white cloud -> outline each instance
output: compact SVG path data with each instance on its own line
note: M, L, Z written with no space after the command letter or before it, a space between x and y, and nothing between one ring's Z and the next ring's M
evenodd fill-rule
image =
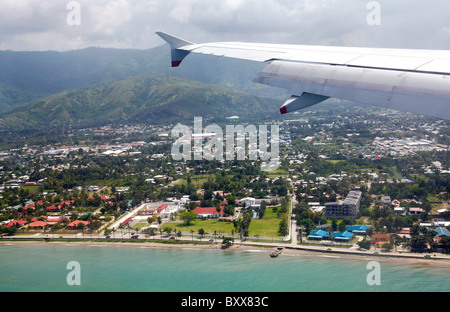
M88 21L93 22L93 28L92 32L107 36L112 36L132 19L132 14L130 10L130 3L124 0L115 0L108 2L104 5L95 4L85 5L86 10L89 15Z
M94 0L78 0L81 6L81 26L68 26L66 19L69 12L66 7L69 0L2 0L0 6L0 49L28 50L39 49L52 49L63 50L81 48L91 46L141 48L149 48L164 43L153 33L160 30L166 31L196 42L237 40L242 41L285 43L320 44L420 48L431 48L450 49L449 31L450 27L450 0L428 0L424 2L405 0L378 0L381 6L381 26L368 26L366 19L368 12L366 6L369 0Z
M175 7L168 15L171 19L180 23L186 23L188 22L190 18L192 13L192 9L190 5L188 4L180 4Z

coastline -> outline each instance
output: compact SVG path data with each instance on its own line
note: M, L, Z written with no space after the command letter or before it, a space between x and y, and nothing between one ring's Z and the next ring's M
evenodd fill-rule
M235 244L224 249L220 244L197 244L193 243L181 244L173 244L153 242L110 242L88 241L76 241L72 242L66 241L52 241L48 242L42 241L19 241L9 240L7 241L0 241L0 246L23 245L21 246L31 245L35 246L40 245L44 246L57 245L74 245L90 247L125 247L144 248L167 249L188 249L211 250L239 252L259 252L264 256L268 257L274 247L264 246L249 243L245 244ZM399 263L413 265L420 265L437 267L450 269L450 259L436 259L432 258L428 259L422 258L418 256L416 257L401 256L394 253L374 255L373 253L357 253L333 250L335 251L315 249L303 249L297 248L287 245L284 248L280 256L299 256L322 257L373 261Z

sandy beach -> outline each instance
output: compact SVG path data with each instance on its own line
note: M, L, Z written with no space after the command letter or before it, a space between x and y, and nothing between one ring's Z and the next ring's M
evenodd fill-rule
M55 245L63 245L94 246L123 247L150 248L166 249L177 248L192 249L215 250L238 252L260 252L262 256L268 257L273 248L269 247L254 245L249 243L245 244L235 244L224 249L220 244L173 244L153 242L105 242L83 241L70 242L64 241L51 241L47 242L39 241L17 241L9 240L7 241L0 241L0 245L40 245L44 246ZM372 252L368 253L354 253L342 250L336 250L328 251L316 249L312 250L299 249L286 246L279 257L288 256L300 256L340 258L346 258L350 259L385 262L386 261L405 264L411 264L440 267L450 269L450 258L433 258L434 252L430 258L421 258L419 254L415 257L409 257L405 253L402 256L395 253L387 253L375 255Z

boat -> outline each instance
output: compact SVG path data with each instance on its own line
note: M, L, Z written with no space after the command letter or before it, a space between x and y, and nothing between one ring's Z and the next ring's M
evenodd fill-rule
M281 254L281 253L283 249L282 247L279 247L275 249L270 253L270 256L274 258L275 257L276 257Z

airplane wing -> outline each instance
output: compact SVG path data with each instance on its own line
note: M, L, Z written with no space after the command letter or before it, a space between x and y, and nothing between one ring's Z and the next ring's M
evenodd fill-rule
M178 67L186 56L193 53L235 58L267 63L254 80L255 82L286 89L292 96L279 108L282 114L305 108L331 98L336 98L420 114L450 120L450 50L420 50L342 47L326 46L291 45L235 42L221 42L198 44L193 43L162 32L156 33L171 46L172 60L172 67Z

